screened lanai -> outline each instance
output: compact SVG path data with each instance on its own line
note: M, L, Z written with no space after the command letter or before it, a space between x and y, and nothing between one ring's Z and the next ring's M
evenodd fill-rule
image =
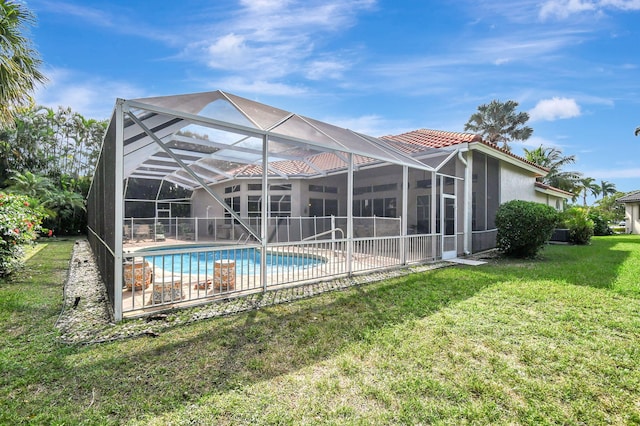
M211 92L131 100L117 100L88 197L89 237L117 319L169 308L213 301L221 297L314 281L441 258L444 253L461 245L462 203L465 196L464 163L455 147L408 152L386 141L220 91Z

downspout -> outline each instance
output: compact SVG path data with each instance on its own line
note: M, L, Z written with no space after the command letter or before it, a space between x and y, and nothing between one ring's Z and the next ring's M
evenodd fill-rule
M472 217L472 199L471 201L472 193L472 167L473 163L472 156L468 155L469 159L465 159L461 150L458 150L458 158L465 168L464 191L463 197L464 201L464 209L463 232L464 236L463 241L464 241L463 246L464 254L467 255L471 254L472 238L472 234L470 233ZM468 149L465 152L470 153Z

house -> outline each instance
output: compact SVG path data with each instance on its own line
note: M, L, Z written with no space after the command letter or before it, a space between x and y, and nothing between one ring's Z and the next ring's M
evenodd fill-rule
M627 233L640 234L640 191L634 191L616 200L617 202L625 205L625 225Z
M200 258L220 259L238 264L233 286L216 286L230 291L265 291L272 286L290 285L421 262L452 258L494 247L497 232L494 221L499 204L515 199L543 202L560 210L572 195L537 182L548 170L482 139L479 135L423 129L379 139L220 91L182 95L117 101L88 196L89 237L118 320L125 314L182 303L181 293L190 304L219 294L193 292L192 288L208 287L210 270L200 268ZM131 270L153 268L154 286L149 291L153 297L131 284L123 286L123 264L129 262ZM155 229L161 222L164 241L159 243L151 232L139 237L141 227ZM162 256L157 255L157 244L182 244L163 248ZM190 263L177 259L196 259ZM247 247L240 253L235 247ZM253 256L249 265L243 262Z

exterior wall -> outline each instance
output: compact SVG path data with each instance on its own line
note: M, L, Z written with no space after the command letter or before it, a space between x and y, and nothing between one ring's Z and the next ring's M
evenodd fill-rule
M248 191L248 184L262 184L261 179L250 180L227 181L222 183L208 186L210 189L222 198L234 197L239 196L241 205L239 216L244 217L248 216L247 195L261 195L261 191ZM225 212L224 208L203 189L198 189L193 192L192 199L192 216L203 218L210 217L223 217ZM270 191L270 195L291 195L292 202L291 213L294 216L300 216L303 208L300 202L302 187L304 181L297 180L269 179L270 185L279 184L291 184L291 191ZM225 193L225 188L233 185L240 185L240 192Z
M524 175L514 166L501 161L500 185L501 191L500 204L513 200L519 200L546 203L544 198L539 195L535 189L535 177L531 175Z
M556 208L556 199L562 207L562 199L535 190L535 176L518 167L488 156L484 166L492 170L479 169L484 177L474 176L474 192L480 184L486 189L477 194L477 208L487 209L487 197L495 198L498 205L507 201L518 199L543 203ZM287 194L291 196L291 217L311 217L311 200L337 200L337 216L346 216L347 208L347 174L338 174L314 179L269 179L270 184L291 184L291 191L270 191L270 195ZM354 194L354 201L362 200L395 198L395 217L402 217L402 168L398 166L387 166L354 171L354 188L371 187L372 191ZM419 196L432 196L431 185L436 184L436 199L428 202L439 203L441 190L439 177L433 183L434 173L410 169L409 176L407 223L407 232L436 233L435 227L428 229L418 229L417 200ZM248 191L248 184L261 184L261 178L216 184L209 187L222 198L233 197L240 197L240 216L245 217L249 216L247 199L247 195L261 195L261 191ZM200 218L224 218L224 209L203 190L198 190L193 193L192 214ZM465 211L464 188L464 180L456 179L457 210L456 233L460 236L464 229L464 223L471 211ZM438 171L444 175L461 178L465 176L464 164L455 156L450 162ZM479 217L483 218L483 226L475 230L477 238L486 238L480 233L493 230L493 219L488 217L489 212L483 212ZM225 188L240 184L240 191L225 193ZM394 189L376 191L374 187L395 184ZM309 186L322 187L332 187L331 191L322 192L317 190L311 190ZM474 155L473 168L480 167L478 155ZM463 243L458 243L458 253L464 252ZM492 189L486 188L489 183L489 175L493 181ZM426 181L432 182L425 186ZM640 230L640 224L635 228Z
M301 181L299 195L292 200L292 210L298 205L297 210L301 213L297 215L291 213L295 216L309 216L310 199L337 200L338 206L338 216L346 216L347 210L346 202L347 198L347 174L342 174ZM312 185L324 186L337 188L337 193L332 193L312 191L308 188Z
M561 197L554 196L550 194L546 194L539 191L536 191L539 199L541 203L545 204L559 211L564 211L565 199Z
M640 234L640 203L625 203L625 209L626 233Z
M534 176L530 175L524 175L515 167L503 162L501 165L501 203L513 200L531 201L541 203L549 206L560 211L564 210L564 198L545 193L536 189L535 184L536 180Z

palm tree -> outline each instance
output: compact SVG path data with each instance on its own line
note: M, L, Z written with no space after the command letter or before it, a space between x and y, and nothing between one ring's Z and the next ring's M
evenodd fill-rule
M587 177L580 179L578 188L579 192L577 193L581 193L583 198L583 206L586 207L587 205L586 199L589 194L595 196L599 195L601 189L599 185L595 183L595 178Z
M601 180L600 185L600 192L603 198L609 195L615 194L617 191L615 184L607 181Z
M473 114L465 125L464 130L474 132L479 134L486 140L495 144L502 143L502 148L510 151L509 142L516 140L523 141L528 139L533 134L533 128L524 125L529 120L529 116L526 112L516 113L517 102L510 100L504 103L497 100L493 100L488 104L479 105L478 112Z
M0 124L9 125L13 123L15 110L33 103L30 93L34 90L36 83L43 83L47 80L38 69L42 62L37 52L31 45L30 40L23 35L24 26L35 22L35 17L24 5L10 0L0 0Z
M539 165L548 169L550 171L542 178L538 178L539 181L551 186L570 192L574 191L578 182L582 177L581 173L573 171L561 171L564 166L575 162L575 155L563 156L561 150L553 147L546 147L541 146L532 150L524 149L526 159L535 164Z
M47 177L34 174L28 170L23 173L15 172L9 179L10 185L7 189L11 192L29 196L36 199L45 199L54 188L52 181Z

